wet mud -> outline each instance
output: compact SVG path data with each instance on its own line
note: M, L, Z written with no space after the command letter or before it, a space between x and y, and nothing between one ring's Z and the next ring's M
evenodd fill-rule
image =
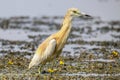
M28 66L30 61L33 56L36 49L39 44L51 34L56 32L61 28L62 18L64 17L57 17L59 16L51 17L46 16L42 17L34 17L32 18L28 16L15 16L17 17L4 18L0 18L0 80L53 80L75 80L79 79L84 80L104 80L102 79L109 80L119 80L120 76L120 21L105 21L101 20L98 16L92 19L85 19L85 20L78 18L74 19L72 24L73 24L71 33L67 42L64 48L60 57L61 57L64 63L59 63L58 59L53 67L52 65L52 68L56 70L52 72L47 72L49 68L50 68L52 64L52 62L48 63L43 67L43 71L47 71L42 74L39 74L37 70L39 66L34 67L29 70L28 71Z

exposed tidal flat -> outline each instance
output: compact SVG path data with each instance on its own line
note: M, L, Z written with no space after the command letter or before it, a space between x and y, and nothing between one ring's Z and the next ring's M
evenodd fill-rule
M78 79L85 80L93 80L91 79L100 80L104 79L107 80L119 80L120 76L120 21L116 20L117 21L106 21L102 20L98 17L94 17L93 19L84 19L77 18L73 20L72 29L71 33L67 42L64 48L60 57L64 60L64 64L61 65L57 60L55 64L52 68L56 70L52 73L48 73L47 71L51 65L52 65L52 62L46 64L44 67L43 71L46 71L42 74L38 74L38 66L34 67L29 70L28 71L28 66L31 59L38 45L39 44L50 35L53 33L57 32L61 27L62 19L64 17L58 16L51 17L47 16L39 17L19 16L16 16L14 17L4 18L0 18L0 80L37 80L41 79L45 80L52 80L50 79L57 80L74 80Z

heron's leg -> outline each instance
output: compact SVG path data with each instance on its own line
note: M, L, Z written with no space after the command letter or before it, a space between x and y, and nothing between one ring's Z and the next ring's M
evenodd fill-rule
M50 63L48 68L52 70L55 68L53 68L55 65L55 61L54 59L51 63L50 61L51 65Z
M52 69L54 66L57 67L55 66L56 64L56 59L54 59L52 63L52 67L51 65Z
M42 63L38 69L38 73L41 74L42 69L43 65Z
M63 60L61 56L60 56L58 57L57 58L58 63L59 61Z

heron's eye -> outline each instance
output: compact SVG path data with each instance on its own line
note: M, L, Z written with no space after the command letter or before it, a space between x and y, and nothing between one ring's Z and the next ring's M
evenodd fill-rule
M72 11L75 13L77 13L77 11Z

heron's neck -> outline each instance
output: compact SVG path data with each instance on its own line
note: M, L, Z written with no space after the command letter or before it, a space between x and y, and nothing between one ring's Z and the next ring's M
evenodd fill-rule
M70 15L66 15L64 18L62 27L61 28L62 31L66 30L64 31L71 29L71 25L72 17Z

